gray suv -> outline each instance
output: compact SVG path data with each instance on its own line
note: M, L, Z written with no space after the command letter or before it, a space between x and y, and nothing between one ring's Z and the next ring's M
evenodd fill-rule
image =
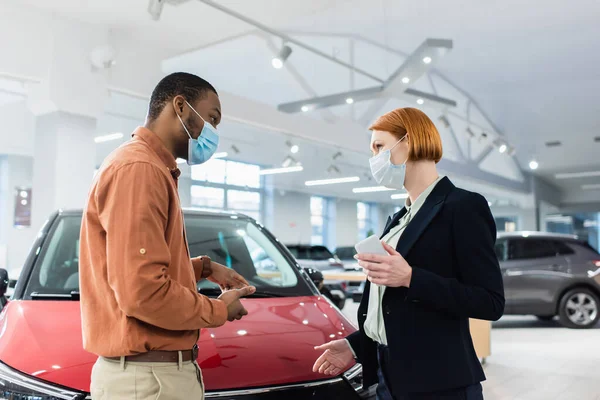
M534 315L543 320L550 320L558 315L562 325L571 328L592 328L600 319L600 254L585 242L578 240L577 236L535 232L499 233L495 248L503 274L506 303L505 314L520 315Z

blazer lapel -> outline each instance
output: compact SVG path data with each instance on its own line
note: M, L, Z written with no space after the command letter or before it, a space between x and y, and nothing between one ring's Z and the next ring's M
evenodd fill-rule
M444 201L446 197L454 187L450 180L446 176L440 180L419 211L412 218L399 240L396 249L405 258L416 242L428 226L441 209Z
M390 230L396 226L399 222L401 218L405 215L407 211L405 207L403 207L400 211L393 215L393 217L388 217L388 219L384 230L380 238L381 239L390 232Z

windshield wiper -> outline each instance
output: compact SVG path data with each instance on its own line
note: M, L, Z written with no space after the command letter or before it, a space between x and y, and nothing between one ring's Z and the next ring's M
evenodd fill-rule
M69 293L61 293L63 294L55 293L45 293L31 292L30 296L32 300L80 300L80 291L72 291Z
M243 298L267 298L284 297L288 297L285 294L267 291L261 289L257 289L257 291L253 294ZM199 293L209 297L216 297L221 296L222 292L220 288L203 288L199 290Z

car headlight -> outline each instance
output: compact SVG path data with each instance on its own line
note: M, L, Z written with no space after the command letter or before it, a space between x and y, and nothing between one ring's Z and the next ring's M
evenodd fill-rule
M344 373L344 377L351 385L357 392L362 391L363 387L363 373L361 364L355 364L354 366Z
M81 400L85 399L86 395L82 393L51 385L21 373L0 362L0 400Z

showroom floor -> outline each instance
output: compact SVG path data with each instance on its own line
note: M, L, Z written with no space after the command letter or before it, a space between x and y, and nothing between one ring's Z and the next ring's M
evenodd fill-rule
M600 323L595 329L585 330L573 330L562 328L556 321L543 323L528 317L506 317L493 325L492 338L492 355L487 360L485 370L488 380L484 382L485 400L600 400ZM355 323L358 304L348 301L343 311Z

